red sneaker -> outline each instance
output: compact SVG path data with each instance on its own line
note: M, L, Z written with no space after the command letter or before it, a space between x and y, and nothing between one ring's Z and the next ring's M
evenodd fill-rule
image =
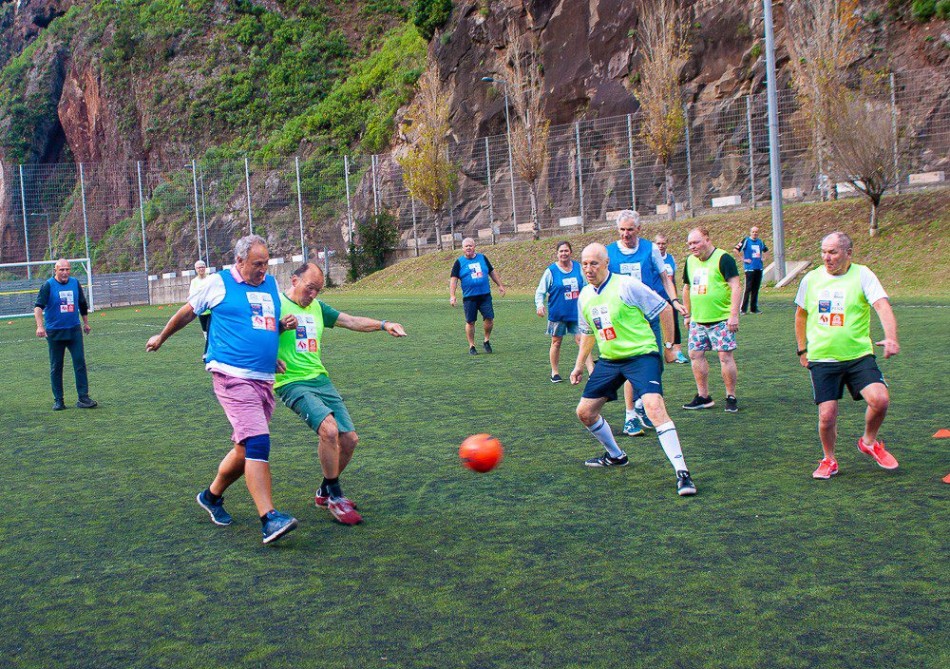
M859 450L873 458L880 467L889 470L893 470L898 468L898 462L889 452L885 450L884 443L878 440L870 447L864 444L862 436L858 441L858 446Z
M818 468L813 473L813 478L826 480L838 474L838 466L837 461L826 457L820 461Z
M329 498L327 507L336 520L342 524L347 525L356 525L362 522L362 517L356 510L352 502L344 497L339 498Z
M315 494L315 506L323 508L327 508L330 498L329 496L323 496L318 488ZM353 501L347 500L351 504L354 509L358 509L358 507Z

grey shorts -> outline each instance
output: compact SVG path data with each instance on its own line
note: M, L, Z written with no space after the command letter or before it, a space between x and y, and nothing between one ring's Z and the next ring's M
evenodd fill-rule
M562 337L566 334L578 334L578 323L575 321L548 321L546 333L548 336L555 337Z
M341 396L333 385L325 376L320 379L294 382L278 387L275 392L282 402L296 413L316 432L328 415L333 415L338 427L339 432L354 432L355 428Z

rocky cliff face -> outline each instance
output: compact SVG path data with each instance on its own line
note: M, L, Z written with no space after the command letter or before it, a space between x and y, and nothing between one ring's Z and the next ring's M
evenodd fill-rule
M0 99L0 134L11 132L12 124L28 120L32 129L27 140L0 147L0 212L14 211L13 168L19 163L133 163L137 160L182 164L189 157L229 137L224 124L215 132L194 132L194 125L211 129L204 118L188 117L186 109L162 107L170 87L201 88L199 71L211 50L238 48L214 39L213 27L230 17L222 0L207 3L207 26L183 25L168 35L157 61L125 60L136 37L117 34L106 14L88 13L85 20L71 22L69 31L56 28L73 4L73 0L0 0L0 67L20 63L14 71L32 111L16 117ZM452 121L454 136L462 144L483 136L505 134L504 99L479 79L499 72L507 23L538 35L543 64L546 113L554 125L630 113L638 108L631 86L638 67L636 32L642 2L626 0L464 0L456 2L451 21L430 43L431 65L455 85ZM743 95L764 96L764 61L757 36L763 33L760 1L699 0L691 3L694 19L691 57L683 72L687 103L702 103L703 113L715 115ZM862 23L861 58L852 65L878 69L913 69L926 66L946 68L950 38L945 22L923 26L893 18L882 0L869 0L863 8L885 18ZM455 217L473 229L484 207L474 189L466 190L466 180L477 181L475 148L463 160L464 175ZM116 211L130 208L128 175L118 174L97 179L87 194L116 204ZM558 185L572 183L571 175L563 172L568 161L555 159L549 165L549 217L560 215L572 193L559 193ZM922 114L935 114L949 84L946 75L934 77L930 91L921 91ZM356 2L335 19L350 41L358 44L363 28ZM19 223L7 215L0 233L5 249L17 246ZM786 60L780 1L776 7L779 68ZM60 221L67 230L82 224L75 206ZM606 198L595 206L606 210L618 204ZM268 10L281 12L282 2L266 2ZM106 211L101 220L106 227L115 221ZM383 171L395 171L394 165L384 158ZM779 85L787 84L788 74L781 70Z

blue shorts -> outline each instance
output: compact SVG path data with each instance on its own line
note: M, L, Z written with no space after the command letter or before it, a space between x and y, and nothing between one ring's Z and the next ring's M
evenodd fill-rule
M546 333L548 336L555 337L562 337L566 334L578 334L578 321L548 321Z
M661 378L663 366L663 362L658 353L649 353L618 360L607 360L603 358L598 359L581 396L588 399L606 398L609 402L617 399L617 391L628 379L633 387L635 398L652 393L663 394Z
M463 298L463 306L466 323L474 323L477 318L477 313L480 312L484 320L494 320L494 315L493 306L491 293L484 294Z

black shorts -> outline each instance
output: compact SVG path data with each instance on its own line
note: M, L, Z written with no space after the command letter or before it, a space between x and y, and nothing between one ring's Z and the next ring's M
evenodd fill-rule
M649 353L618 360L598 359L581 396L588 399L606 398L609 402L617 399L617 391L628 379L633 387L635 398L651 393L663 394L662 381L663 362L658 353Z
M815 403L820 404L827 401L840 400L843 396L844 387L847 386L853 399L857 401L862 399L861 392L864 388L872 384L879 383L886 385L883 375L877 365L874 355L868 355L857 359L843 362L813 362L808 365L812 381Z
M482 315L483 319L493 320L494 316L493 306L491 293L484 294L463 298L463 306L466 323L475 323L479 311Z

